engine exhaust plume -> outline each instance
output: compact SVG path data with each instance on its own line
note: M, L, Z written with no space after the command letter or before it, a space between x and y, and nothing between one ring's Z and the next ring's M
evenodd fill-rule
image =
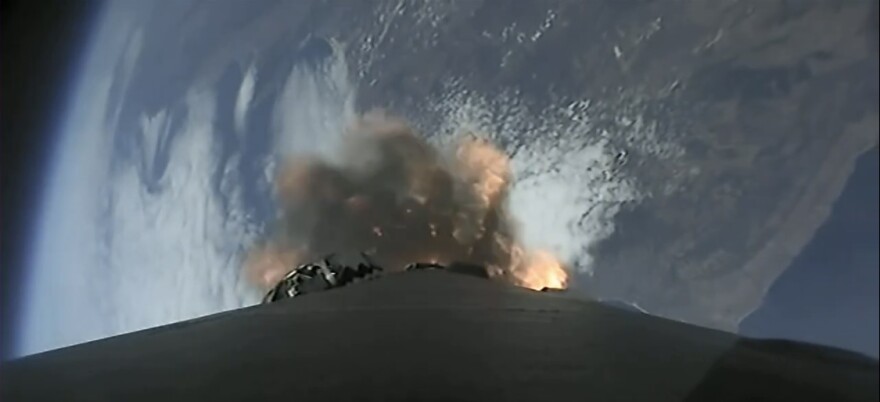
M435 149L403 121L373 111L361 117L351 126L340 151L339 163L303 155L289 157L277 173L275 190L281 214L274 233L251 251L245 263L247 278L263 287L270 287L288 271L298 264L319 259L326 254L367 251L377 263L392 271L412 262L466 262L487 267L491 277L534 289L567 287L567 272L558 260L545 251L527 249L517 240L515 223L507 210L507 197L512 177L508 157L487 141L470 134L462 135L454 149Z

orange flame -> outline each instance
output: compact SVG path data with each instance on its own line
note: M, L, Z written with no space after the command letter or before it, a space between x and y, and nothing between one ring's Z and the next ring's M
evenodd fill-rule
M251 281L263 287L270 287L298 264L319 255L374 250L378 262L393 270L412 262L468 262L487 266L492 277L532 289L565 288L568 284L568 275L562 263L546 251L526 249L517 239L515 225L506 205L509 187L513 179L509 158L491 143L472 134L464 135L452 154L441 154L401 120L387 117L380 113L369 113L355 122L343 150L343 163L334 165L309 157L290 158L281 168L276 178L276 191L283 211L277 237L252 251L245 262L246 274Z
M459 163L459 173L466 182L471 185L474 192L479 198L483 208L488 208L498 202L503 196L511 180L511 171L508 157L486 140L482 140L475 137L469 137L460 142L456 153Z
M540 290L545 288L554 289L565 289L568 285L568 274L558 259L546 251L538 250L530 254L527 264L524 268L512 271L519 285L525 287L535 290Z

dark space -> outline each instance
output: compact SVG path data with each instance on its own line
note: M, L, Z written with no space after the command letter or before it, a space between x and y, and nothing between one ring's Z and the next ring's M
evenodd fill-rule
M28 261L58 130L87 40L101 1L0 1L0 194L0 399L166 400L351 399L400 400L441 396L451 399L626 400L877 400L879 262L880 153L876 147L861 156L826 222L772 286L760 307L740 323L741 335L771 340L757 340L587 301L565 292L537 292L445 272L405 272L300 299L230 311L11 361ZM758 81L746 67L731 76L744 82L735 89L775 98L807 77L808 69L799 68L773 77L777 92L749 87ZM300 45L302 57L325 58L328 51L325 41L311 40ZM539 61L544 67L567 72L567 65ZM539 81L528 81L536 93L546 89ZM845 351L791 341L802 341L841 348ZM239 76L237 69L229 84L231 93ZM294 391L288 384L291 377L301 382ZM455 67L470 70L466 62Z
M45 177L44 172L53 153L53 132L58 122L49 116L60 116L71 84L69 79L75 72L88 29L96 13L96 2L51 1L47 2L3 1L0 6L0 134L2 141L0 148L0 191L2 195L0 245L0 361L10 356L19 306L20 287ZM743 335L765 338L781 338L820 343L857 351L877 357L878 349L878 261L878 181L878 150L875 148L861 157L830 217L797 259L775 282L761 307L741 323ZM317 42L309 42L302 51L319 57L327 50ZM795 74L781 82L800 78ZM746 70L740 78L749 78Z
M18 309L19 283L32 234L35 208L40 199L44 169L52 151L52 132L56 123L48 117L63 108L68 86L68 76L78 61L77 57L95 8L95 2L48 1L44 2L18 1L1 1L0 6L0 134L2 141L0 148L0 190L2 194L0 248L0 360L9 356Z
M834 346L868 354L876 358L878 354L878 333L880 310L878 306L878 291L880 259L878 253L880 218L878 218L880 167L878 149L874 148L861 157L842 194L836 203L828 220L788 269L779 277L769 291L762 306L743 321L740 326L741 333L748 336L791 339Z

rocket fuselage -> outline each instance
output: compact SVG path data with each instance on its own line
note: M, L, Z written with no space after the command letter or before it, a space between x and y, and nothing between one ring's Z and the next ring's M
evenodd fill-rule
M0 369L0 401L135 401L424 400L480 400L624 401L737 400L878 400L878 361L833 349L782 342L760 342L553 293L536 292L474 277L433 270L392 273L372 281L106 339L10 361Z

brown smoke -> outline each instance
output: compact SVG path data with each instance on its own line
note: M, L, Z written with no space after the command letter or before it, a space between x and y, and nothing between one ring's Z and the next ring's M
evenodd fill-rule
M412 262L467 262L486 266L492 277L530 288L565 288L568 276L558 260L547 252L526 250L516 239L515 226L506 208L507 196L512 177L508 158L490 143L470 135L462 136L453 152L446 154L428 144L403 121L375 112L359 118L346 135L339 164L305 156L291 157L277 174L276 190L282 218L274 235L251 251L245 265L247 277L260 286L270 287L297 264L317 260L330 253L368 252L376 262L390 270L397 270Z

